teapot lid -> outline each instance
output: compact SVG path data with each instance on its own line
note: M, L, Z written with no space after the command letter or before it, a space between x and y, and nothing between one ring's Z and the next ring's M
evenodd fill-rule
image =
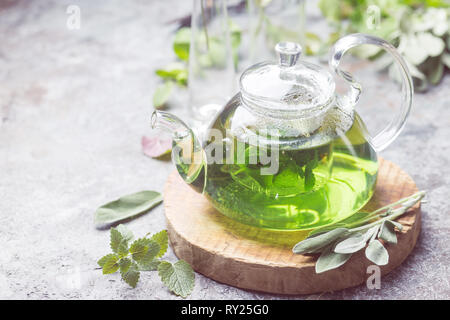
M280 42L274 47L280 57L278 63L270 62L265 62L257 64L245 70L240 79L240 87L243 100L247 105L256 106L258 111L265 113L270 113L277 117L287 117L300 114L309 116L319 113L329 106L334 96L335 84L331 75L325 70L319 66L303 61L298 61L302 51L301 45L291 42Z

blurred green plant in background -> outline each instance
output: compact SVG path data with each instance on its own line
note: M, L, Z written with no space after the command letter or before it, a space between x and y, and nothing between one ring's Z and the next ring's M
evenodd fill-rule
M164 81L162 85L158 86L155 91L153 97L153 104L155 108L161 108L166 103L175 87L175 84L182 87L186 87L188 79L188 69L187 64L189 59L189 55L191 36L191 30L187 27L183 27L176 32L173 44L173 50L179 61L171 63L162 68L156 70L155 73ZM203 40L209 42L210 49L209 53L204 55L201 60L205 65L212 65L224 59L219 58L223 53L222 47L214 37L212 37L207 40ZM229 20L231 46L235 65L238 63L238 57L237 53L241 40L241 31L238 25Z
M324 17L330 24L332 31L325 40L321 38L311 30L305 31L305 52L309 55L326 55L330 46L343 35L356 32L374 35L389 41L396 46L408 64L417 91L426 91L430 85L436 85L441 81L446 68L450 69L450 0L319 0L319 7ZM164 82L155 91L153 98L153 104L155 108L160 108L166 103L176 85L183 87L187 86L188 73L187 66L191 36L190 28L184 27L176 32L173 44L173 50L179 60L155 71ZM397 70L392 61L380 48L373 46L365 46L360 48L354 49L353 53L360 57L374 60L380 70L387 69L392 78L399 80ZM239 63L237 52L241 42L241 30L239 26L230 20L230 34L235 64ZM270 29L270 35L276 38L276 33L281 37L288 37L280 30ZM207 56L204 61L215 62L214 56ZM220 50L212 50L210 55L221 54ZM265 5L272 0L264 0L261 5Z
M396 46L406 61L412 74L416 90L421 91L427 90L429 86L438 84L442 78L446 67L450 69L450 1L444 0L320 0L319 6L324 16L334 29L326 43L329 44L333 43L342 35L357 32L371 34L386 39ZM399 79L396 68L391 64L391 60L378 47L367 46L353 52L358 56L375 60L380 69L389 68L389 74L395 79Z

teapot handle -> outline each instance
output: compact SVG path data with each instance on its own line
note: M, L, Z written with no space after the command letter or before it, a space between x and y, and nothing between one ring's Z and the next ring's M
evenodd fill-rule
M329 61L330 68L339 76L349 83L351 89L349 93L339 98L338 103L345 105L355 105L358 101L361 91L361 86L353 77L350 73L339 69L339 65L346 51L354 47L365 44L369 44L379 46L391 54L399 67L402 79L402 100L400 110L392 119L389 124L374 137L368 137L369 142L376 151L380 151L384 149L395 140L403 128L410 111L412 105L413 87L411 76L406 63L395 47L383 39L373 36L358 33L345 36L338 40L331 49Z

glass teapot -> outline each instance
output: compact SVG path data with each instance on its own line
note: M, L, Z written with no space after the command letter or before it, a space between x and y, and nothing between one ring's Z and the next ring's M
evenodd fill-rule
M330 73L318 66L299 60L301 45L289 42L278 43L275 48L279 55L279 61L259 63L244 71L240 79L240 92L235 95L215 118L201 139L184 122L167 112L155 111L152 116L152 126L171 130L173 139L172 159L181 177L197 191L203 193L214 207L226 216L248 225L279 230L289 230L312 229L335 223L348 217L363 207L370 199L374 191L378 169L376 152L382 150L394 140L402 129L411 107L413 91L412 82L406 63L393 46L379 38L361 34L352 34L339 39L331 49L329 65L334 72L348 82L350 89L346 95L335 94L335 84ZM387 127L374 137L370 136L364 124L354 109L361 92L361 87L350 74L339 68L340 61L348 49L363 44L370 44L382 47L393 56L401 71L402 79L402 106Z

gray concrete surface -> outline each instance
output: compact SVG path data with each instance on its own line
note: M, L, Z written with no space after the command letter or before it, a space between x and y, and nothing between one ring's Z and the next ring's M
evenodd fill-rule
M0 258L0 298L9 299L179 299L167 291L155 273L143 273L137 289L131 289L116 275L103 276L96 268L96 260L109 251L108 232L94 229L93 212L99 206L122 195L145 189L161 190L172 167L170 163L147 158L141 153L140 141L141 135L150 135L149 120L152 93L158 81L153 69L175 59L170 49L173 26L164 23L185 14L190 11L190 1L124 1L52 0L33 1L23 0L2 0L0 4L0 240L2 247ZM198 274L191 299L416 299L450 298L449 195L450 171L450 77L448 74L440 85L423 94L416 94L413 112L402 135L381 155L403 167L416 181L420 189L428 190L428 203L423 206L423 230L416 248L403 265L383 279L381 290L370 290L363 286L321 295L287 297L246 291L218 283ZM369 67L363 77L368 83L365 104L374 106L366 111L373 124L383 125L391 112L380 112L384 100L398 95L381 75L375 75ZM138 236L165 228L163 208L159 207L127 224ZM68 30L66 9L72 3L81 8L81 30ZM181 115L186 109L185 93L181 92L172 104L172 111ZM170 249L166 259L176 261Z

